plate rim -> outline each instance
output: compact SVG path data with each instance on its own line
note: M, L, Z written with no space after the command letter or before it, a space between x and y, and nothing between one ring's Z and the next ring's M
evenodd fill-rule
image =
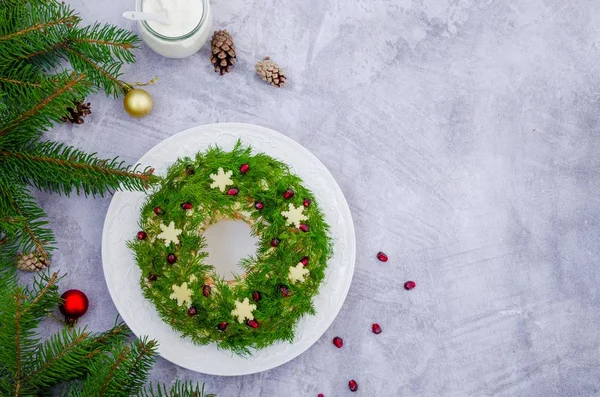
M312 158L331 178L334 182L334 188L341 198L342 211L347 215L350 246L350 263L348 264L349 274L341 292L343 297L327 319L322 323L326 324L319 336L303 348L281 361L257 370L239 371L235 373L220 373L213 371L202 371L174 361L163 354L160 341L158 345L157 352L162 358L178 366L203 374L221 376L243 376L263 372L280 366L298 357L314 345L327 331L338 315L346 300L353 279L356 261L356 235L351 211L345 196L337 181L326 166L311 152L301 144L288 136L269 128L254 124L233 122L224 122L199 125L178 132L159 142L143 154L135 164L145 164L144 159L151 155L169 142L177 139L182 135L191 134L199 130L217 128L221 129L231 127L258 130L266 135L277 136L277 138L302 150ZM121 318L127 323L126 319L127 315L123 315L119 309L115 292L108 281L107 273L108 265L106 265L108 248L106 243L108 231L109 215L116 207L116 197L130 193L138 193L124 190L119 190L114 194L108 207L103 224L101 254L104 279L112 301ZM137 338L145 335L141 332L138 332L128 325ZM174 161L178 158L174 157ZM248 359L252 359L251 355Z

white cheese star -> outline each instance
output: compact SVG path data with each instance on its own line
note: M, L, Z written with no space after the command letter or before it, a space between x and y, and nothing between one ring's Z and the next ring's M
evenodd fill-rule
M303 282L305 281L305 277L308 273L309 275L309 271L301 262L296 265L297 266L292 266L290 267L288 275L288 279L293 283L299 282L297 281Z
M244 298L244 301L235 301L235 309L230 313L234 316L238 316L238 323L242 323L246 320L253 320L254 318L252 312L258 307L254 304L251 304L248 298Z
M176 299L178 306L182 306L185 303L191 303L191 299L192 291L187 287L187 282L182 282L181 286L173 285L172 287L173 293L168 297L171 299Z
M231 177L233 173L231 170L224 172L223 168L219 167L217 173L218 174L210 174L210 177L213 181L210 186L212 188L218 187L221 192L224 192L227 186L233 184Z
M157 235L157 238L165 240L165 246L167 246L171 243L179 244L178 236L182 233L182 230L175 228L175 224L172 220L168 226L163 223L160 224L161 233Z
M293 225L296 227L300 227L300 222L307 219L306 215L303 214L304 208L303 206L296 207L290 202L288 211L284 211L280 214L287 218L287 225Z

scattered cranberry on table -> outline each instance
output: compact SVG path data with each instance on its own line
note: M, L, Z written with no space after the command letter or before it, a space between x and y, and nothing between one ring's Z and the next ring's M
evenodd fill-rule
M380 334L382 331L382 329L380 325L376 323L373 323L372 326L372 332L375 334Z
M413 281L406 281L404 285L405 290L411 290L416 287L416 283Z
M343 339L337 336L333 338L333 343L337 348L341 348L343 345Z
M384 253L380 251L380 252L377 253L377 259L382 262L387 262L388 260L388 256Z

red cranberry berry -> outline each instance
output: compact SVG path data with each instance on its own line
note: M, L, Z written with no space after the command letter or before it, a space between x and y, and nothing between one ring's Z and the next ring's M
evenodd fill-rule
M273 238L275 239L272 239L270 244L272 248L273 247L277 247L280 244L280 240L277 238Z
M254 207L258 210L262 210L264 208L264 204L262 202L258 201L256 201L254 205Z
M382 329L380 325L376 323L373 323L372 326L372 332L375 334L380 334L382 331Z
M309 258L308 256L304 256L301 260L301 263L304 265L302 266L307 266L309 262Z
M181 203L181 208L184 210L191 210L193 207L191 203L187 202L186 202L182 204Z
M195 316L198 312L196 308L192 306L188 310L188 316Z
M173 264L177 261L177 257L173 254L169 254L167 257L167 261L169 264Z
M377 253L377 259L382 262L387 262L388 260L388 256L384 253L380 251L380 252Z
M228 323L226 322L222 322L218 324L217 329L220 331L225 331L227 329L228 325Z
M343 339L337 336L333 338L333 343L337 348L341 348L343 345Z
M308 232L309 230L309 226L305 224L300 224L299 229L304 232Z
M253 291L252 295L252 299L257 302L261 300L261 294L257 291Z
M147 233L144 231L139 231L137 234L137 239L140 240L145 240L147 237Z
M281 285L280 288L281 293L283 297L288 297L289 295L289 290L287 286L285 285Z
M255 320L249 320L248 322L247 320L247 325L250 326L250 327L255 329L259 327L259 325L257 321Z
M160 215L164 214L164 212L160 207L156 206L155 206L153 210L156 215Z
M244 174L249 171L250 167L249 168L249 164L245 163L246 164L242 164L239 169L242 174Z
M311 200L309 199L304 199L303 202L303 206L307 208L308 207L310 206L311 202Z
M202 292L205 297L206 297L210 296L211 292L211 288L210 285L204 285L202 289Z
M283 196L284 198L285 199L289 199L294 196L294 191L291 189L289 189L285 191Z
M239 191L239 189L238 189L234 187L235 188L232 188L228 189L227 193L228 195L233 196L238 195Z
M413 281L406 281L404 285L405 290L411 290L416 287L416 283Z
M317 397L323 397L325 396L321 393L319 393Z
M147 275L147 280L150 281L156 281L158 277L157 276L157 275L153 273L149 273L148 277Z
M350 380L348 384L350 391L355 392L358 390L358 385L356 381L354 380Z

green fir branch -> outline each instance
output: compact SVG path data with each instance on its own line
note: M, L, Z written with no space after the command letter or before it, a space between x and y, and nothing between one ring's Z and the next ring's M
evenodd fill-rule
M50 251L54 249L55 238L53 232L47 227L46 214L35 202L29 191L24 187L6 179L7 175L4 171L0 177L0 209L4 215L0 222L0 230L4 235L6 242L0 246L0 257L11 258L20 252L34 252L47 260Z
M54 309L60 300L55 283L59 279L56 273L51 276L44 274L37 278L32 287L18 285L13 267L3 261L0 270L0 302L2 306L0 313L0 371L7 377L8 381L1 383L0 395L30 395L35 394L35 387L30 383L24 381L24 376L31 370L35 352L40 341L35 331L43 319L47 317L49 311Z
M52 126L52 122L59 122L67 113L67 107L72 105L73 101L85 97L93 91L93 87L85 80L86 75L73 73L69 74L64 73L52 79L47 79L42 82L42 88L28 93L21 98L21 107L15 107L8 114L0 115L0 147L21 147L38 138Z
M137 36L130 32L112 25L104 25L96 24L72 30L68 40L71 48L76 49L81 53L87 53L89 57L98 60L108 61L113 59L113 57L122 62L129 63L135 63L135 58L131 51L139 46L139 40Z
M67 5L54 1L39 3L34 6L25 1L0 6L0 43L3 59L22 57L29 53L62 41L72 27L78 24L80 19Z
M137 167L126 166L116 158L111 160L96 158L95 153L89 154L63 144L52 142L42 142L25 152L11 151L0 151L0 161L4 163L4 167L11 177L25 184L30 184L41 190L70 195L73 189L79 194L103 196L107 191L116 190L120 188L131 190L145 190L154 180L151 169L146 169L142 172L137 171Z
M107 95L112 95L116 98L126 90L126 84L118 79L121 75L120 69L122 65L120 62L112 60L99 62L95 61L92 57L87 54L81 52L79 49L68 46L64 48L66 49L68 59L75 70L81 73L86 73L89 77L90 81L95 85L103 88Z

